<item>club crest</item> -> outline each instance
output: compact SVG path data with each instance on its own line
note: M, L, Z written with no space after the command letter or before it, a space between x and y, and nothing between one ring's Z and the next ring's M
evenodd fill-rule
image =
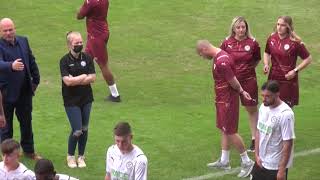
M288 50L290 48L289 44L285 44L284 47L285 50Z
M251 49L249 45L247 45L243 48L247 51L251 51L249 50Z
M132 169L133 165L134 164L130 161L126 163L126 168L128 169Z
M86 66L86 62L85 61L81 61L81 63L80 63L82 67L85 67Z

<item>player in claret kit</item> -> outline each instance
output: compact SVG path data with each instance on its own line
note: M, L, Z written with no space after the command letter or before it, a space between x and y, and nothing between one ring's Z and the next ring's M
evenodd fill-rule
M121 101L119 93L112 73L109 66L108 61L108 56L107 45L109 37L109 28L108 24L107 19L109 4L109 0L85 0L83 4L77 14L77 19L81 19L86 18L87 34L87 43L85 51L93 57L99 66L101 70L103 77L108 85L111 93L106 99L107 100L113 102L119 102Z
M299 103L299 93L298 76L298 72L305 68L310 64L312 60L311 56L301 39L294 31L292 18L289 16L280 16L277 21L274 31L269 37L267 41L264 56L264 73L268 74L268 80L278 80L280 87L280 99L287 103L291 108ZM298 55L303 61L298 65L296 65ZM268 67L271 59L271 68Z
M236 71L235 75L244 90L248 92L252 98L252 100L248 100L241 96L240 97L242 106L245 106L246 111L248 112L251 132L251 139L252 139L250 147L248 151L254 152L254 144L255 134L258 116L258 107L257 109L258 101L258 90L257 79L255 69L261 59L260 47L258 43L255 39L251 34L249 26L245 18L240 16L238 16L233 19L230 27L230 31L228 36L221 44L220 48L225 51L233 57L235 65Z
M217 128L221 130L221 158L214 162L208 164L207 166L210 167L222 169L231 169L229 157L230 155L230 145L233 144L238 151L240 155L241 159L241 170L237 177L247 177L250 173L254 164L254 162L249 158L242 139L238 132L239 110L239 93L247 100L251 100L250 95L243 89L235 76L235 66L232 57L227 53L219 48L212 45L209 41L205 40L199 40L197 44L197 51L200 56L207 59L213 59L213 65L212 72L215 83L215 91L216 95L215 99L216 109L216 124Z

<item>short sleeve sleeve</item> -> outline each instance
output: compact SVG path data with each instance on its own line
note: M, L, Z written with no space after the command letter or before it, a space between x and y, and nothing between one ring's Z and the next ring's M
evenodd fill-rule
M293 112L284 112L283 115L281 123L281 129L282 139L284 140L288 140L295 139L294 126L294 116Z
M110 174L111 172L111 166L112 160L110 154L110 148L108 148L106 156L106 174Z
M304 44L304 43L301 42L298 46L298 56L302 59L304 60L305 59L309 57L310 55L310 54L306 48Z
M137 162L135 170L135 176L134 180L147 180L147 166L148 164L147 159L145 155L140 155L140 156Z
M95 74L95 69L93 59L91 56L88 56L88 74Z
M28 169L29 170L27 170L22 174L24 175L22 175L24 180L35 180L36 178L34 172Z
M230 80L235 76L233 71L232 70L230 63L226 61L219 61L221 62L217 63L217 67L216 67L220 75L221 74L227 82L228 81Z
M270 49L271 35L267 40L265 48L265 53L270 54L272 53L270 53Z
M226 51L226 40L225 40L221 43L220 48L221 49L225 51Z
M56 174L59 176L59 180L80 180L78 179L65 174Z
M253 58L255 61L260 61L261 59L261 55L259 43L255 41L254 45Z
M60 61L60 69L61 77L68 76L69 76L68 67L66 60L67 59L63 59L63 57Z

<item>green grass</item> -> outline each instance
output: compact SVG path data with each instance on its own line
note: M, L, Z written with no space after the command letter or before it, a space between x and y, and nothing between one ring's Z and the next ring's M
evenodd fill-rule
M318 92L320 88L319 71L319 53L320 47L318 31L320 27L320 4L315 0L304 1L300 0L292 1L287 0L279 1L273 0L269 1L255 0L242 1L236 0L174 0L123 0L110 2L109 22L111 34L109 42L110 64L116 78L123 102L118 105L102 101L108 91L99 71L97 82L93 85L95 100L90 121L89 138L86 152L88 169L68 169L65 163L69 125L62 103L60 78L58 62L66 52L65 33L70 30L79 30L85 38L85 22L75 20L75 14L83 0L70 1L58 0L54 1L42 0L12 0L0 3L1 17L11 17L16 23L17 33L28 37L39 66L41 74L41 82L34 100L33 123L37 151L45 157L52 159L58 172L78 177L82 180L103 179L105 172L105 158L106 148L113 143L112 128L118 120L127 120L132 124L134 133L134 142L143 149L149 160L148 177L152 180L174 180L217 172L206 168L206 163L219 157L219 132L215 127L215 115L213 101L212 79L210 73L211 63L199 59L194 50L196 39L208 39L218 46L227 34L232 17L243 14L247 19L263 51L266 39L271 32L277 17L286 14L293 16L296 32L302 37L313 57L313 64L300 74L300 105L294 109L296 117L296 134L295 151L300 151L320 147L319 123L320 105ZM289 180L319 179L318 155L296 158L289 175ZM242 109L239 130L245 141L249 142L250 134L246 112ZM260 63L257 69L259 85L266 80ZM239 157L235 151L232 151L232 166L239 166ZM21 160L31 168L34 164L26 159ZM219 179L237 179L233 174ZM15 135L18 139L19 134L16 126Z

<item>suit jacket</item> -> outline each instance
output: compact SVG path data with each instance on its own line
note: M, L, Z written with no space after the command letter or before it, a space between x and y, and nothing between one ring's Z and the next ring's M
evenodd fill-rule
M14 102L18 99L21 92L21 88L19 88L17 83L15 82L13 77L15 76L16 71L12 70L12 64L15 59L13 59L14 55L7 49L7 42L1 38L0 41L0 89L2 90L4 98L6 102ZM40 76L38 67L35 61L35 57L33 55L28 42L28 38L21 36L16 36L16 46L20 47L20 51L24 64L26 73L25 74L25 80L28 82L25 82L27 88L23 90L25 94L30 96L34 95L33 87L37 86L40 81Z

